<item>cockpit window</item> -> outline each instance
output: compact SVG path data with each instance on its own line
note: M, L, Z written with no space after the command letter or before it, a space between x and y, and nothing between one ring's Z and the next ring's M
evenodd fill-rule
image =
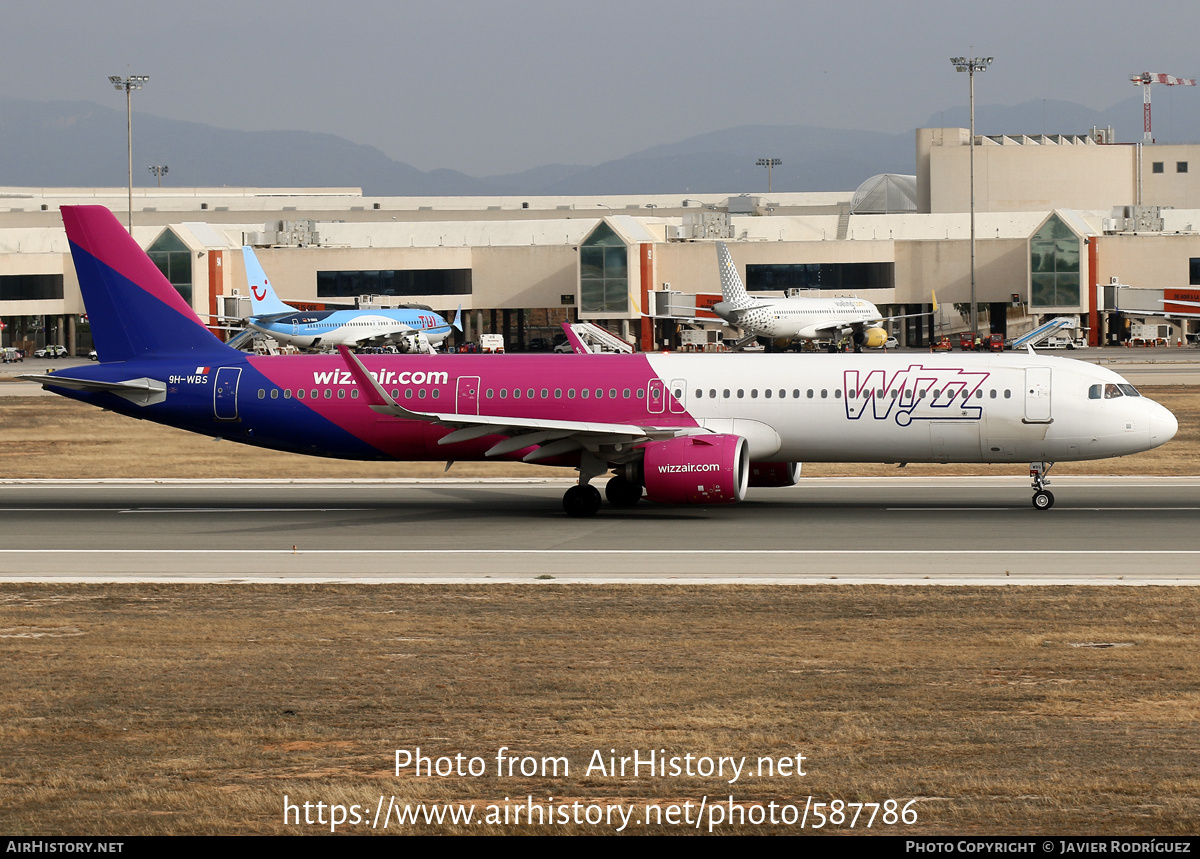
M1088 395L1090 399L1112 399L1124 396L1140 397L1141 395L1134 386L1127 384L1108 383L1090 385Z

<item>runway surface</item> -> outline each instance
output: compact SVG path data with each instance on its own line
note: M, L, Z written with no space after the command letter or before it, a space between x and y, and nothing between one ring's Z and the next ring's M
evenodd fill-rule
M1027 478L897 478L806 479L790 489L752 489L748 502L725 507L666 507L643 502L631 510L604 508L592 519L568 519L561 511L560 498L569 482L559 480L219 481L0 481L0 582L515 582L1011 584L1200 585L1200 477L1149 478L1065 477L1052 481L1057 503L1051 511L1034 511Z

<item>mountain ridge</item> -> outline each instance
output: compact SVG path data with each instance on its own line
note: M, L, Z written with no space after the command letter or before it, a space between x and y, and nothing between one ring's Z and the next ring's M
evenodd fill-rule
M767 184L766 170L753 163L760 157L779 158L783 163L771 172L773 191L851 191L875 173L915 173L913 129L898 133L826 128L810 125L744 125L711 131L640 150L594 165L549 164L514 173L475 177L446 167L424 172L375 148L330 134L304 131L243 131L138 113L134 121L135 186L150 186L145 164L168 164L167 184L188 187L361 187L366 196L456 196L629 194L763 192ZM31 187L123 187L127 181L125 118L119 110L84 101L37 102L0 97L0 185ZM1117 140L1133 142L1141 138L1141 97L1137 94L1102 112L1066 101L1036 100L1016 105L977 105L975 130L980 134L1086 134L1093 125L1114 127ZM1173 101L1156 111L1160 138L1200 140L1200 110L1176 110ZM935 112L921 127L968 125L966 105Z

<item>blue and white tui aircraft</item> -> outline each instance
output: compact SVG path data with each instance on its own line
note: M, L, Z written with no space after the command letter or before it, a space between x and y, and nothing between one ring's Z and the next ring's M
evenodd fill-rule
M282 342L304 349L330 349L340 345L353 346L374 340L383 340L406 344L407 339L414 337L422 347L414 351L432 351L443 342L453 328L461 331L461 306L456 314L453 323L448 323L442 316L427 308L368 309L327 311L303 311L286 304L279 299L252 249L244 246L243 253L247 280L251 294L252 316L246 321L250 327Z
M337 354L256 356L237 351L215 338L108 209L97 206L63 206L62 214L100 363L25 377L56 393L126 415L237 442L309 455L366 460L513 460L577 468L580 478L562 499L568 516L589 516L600 510L601 494L590 482L609 473L605 494L612 506L631 507L644 497L658 503L704 506L742 501L749 487L795 486L802 461L1030 463L1035 509L1053 506L1045 475L1053 462L1109 458L1144 451L1168 442L1178 430L1175 417L1107 367L1029 353L924 355L642 354L614 355L356 355L341 345Z

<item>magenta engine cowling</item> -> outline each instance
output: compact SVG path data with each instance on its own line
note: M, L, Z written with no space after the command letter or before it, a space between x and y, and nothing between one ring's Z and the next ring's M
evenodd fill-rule
M643 471L646 496L649 500L669 504L707 504L732 503L743 500L748 483L749 467L746 439L735 435L716 434L699 436L686 436L644 445Z

